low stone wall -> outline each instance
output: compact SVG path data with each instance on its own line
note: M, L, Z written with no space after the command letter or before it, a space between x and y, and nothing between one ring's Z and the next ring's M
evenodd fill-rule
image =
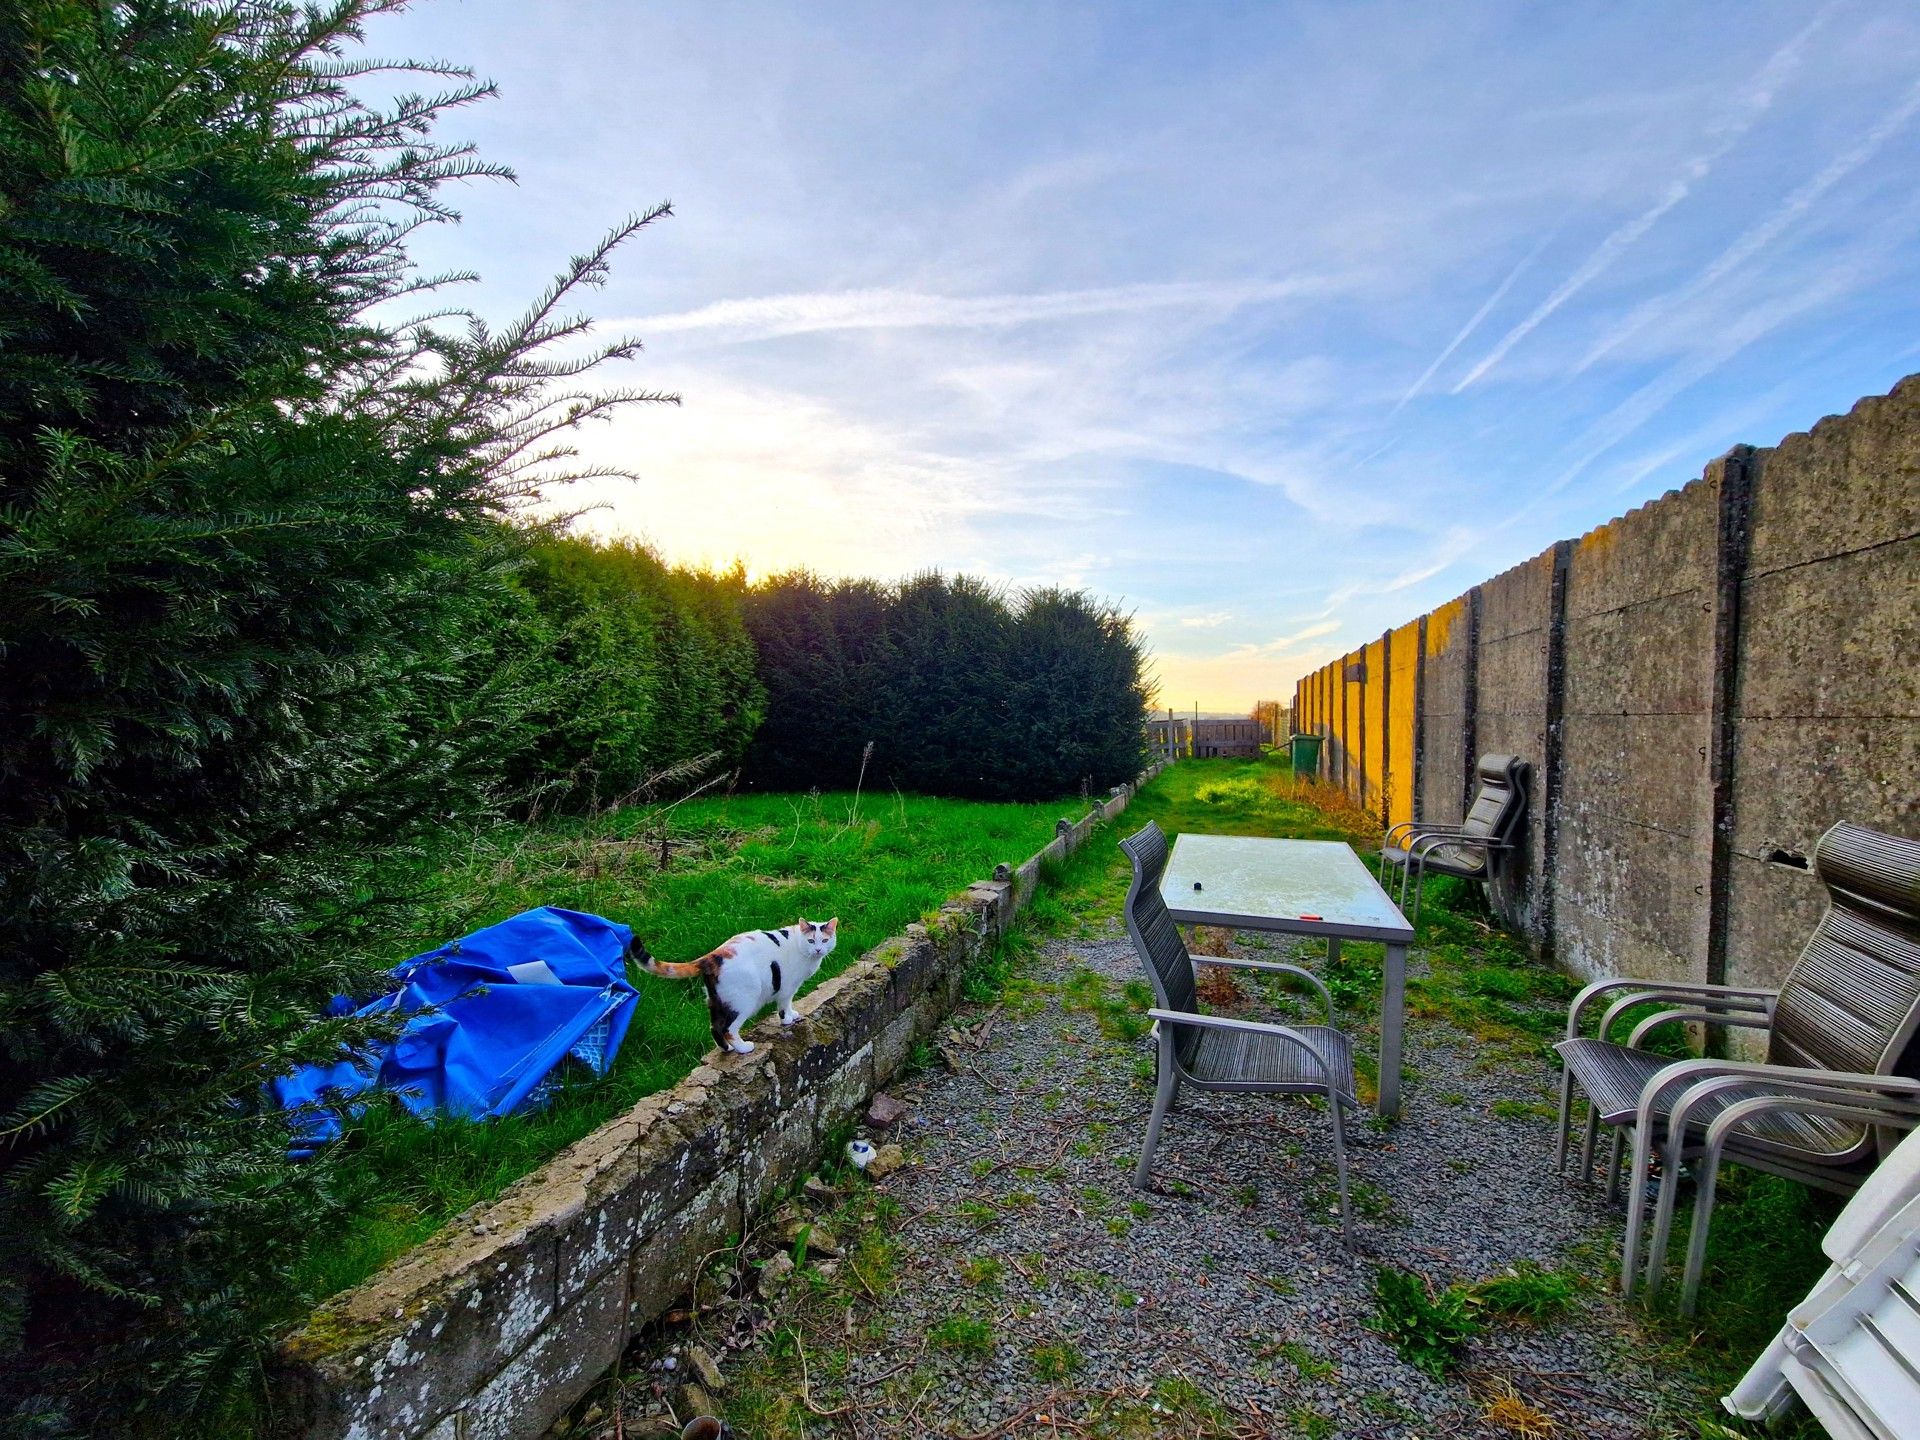
M484 1440L539 1436L617 1360L631 1335L689 1291L704 1258L741 1235L746 1220L814 1168L825 1141L903 1067L914 1042L933 1033L957 1003L967 969L1006 929L1040 883L1042 865L1065 859L1163 767L1158 763L1076 823L1062 819L1055 840L1018 867L1005 867L942 905L936 918L882 944L796 1002L805 1022L786 1030L770 1017L750 1033L758 1048L748 1056L716 1052L684 1080L601 1127L484 1206L476 1207L359 1287L326 1303L284 1347L277 1432L321 1440Z

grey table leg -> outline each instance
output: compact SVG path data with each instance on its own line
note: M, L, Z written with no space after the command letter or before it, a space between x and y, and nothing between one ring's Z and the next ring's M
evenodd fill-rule
M1382 1006L1377 1111L1384 1118L1397 1119L1400 1109L1406 966L1406 946L1387 944L1385 952L1385 968Z

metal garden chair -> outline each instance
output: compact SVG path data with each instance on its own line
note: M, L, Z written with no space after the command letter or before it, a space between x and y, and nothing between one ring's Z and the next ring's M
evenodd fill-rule
M1388 866L1399 868L1401 877L1397 903L1404 914L1409 884L1415 897L1411 922L1417 925L1422 880L1427 872L1489 881L1499 853L1515 848L1520 822L1525 810L1529 765L1515 756L1489 753L1481 756L1476 767L1476 791L1460 826L1403 821L1388 829L1381 853L1379 875L1384 886Z
M1610 1195L1620 1183L1619 1160L1625 1133L1633 1134L1621 1286L1630 1295L1634 1288L1653 1150L1660 1143L1662 1172L1645 1269L1649 1294L1660 1286L1682 1164L1695 1157L1697 1186L1681 1306L1689 1314L1697 1298L1719 1162L1724 1158L1837 1193L1856 1191L1900 1132L1920 1126L1920 1087L1909 1046L1920 1023L1920 843L1842 822L1825 833L1815 850L1813 870L1828 890L1829 907L1778 990L1616 978L1588 985L1575 997L1558 1051L1563 1061L1556 1163L1565 1171L1574 1088L1590 1102L1580 1162L1583 1181L1591 1176L1595 1137L1601 1123L1615 1129L1606 1166ZM1766 1063L1673 1059L1642 1048L1658 1026L1681 1021L1763 1030L1768 1036ZM1641 1019L1622 1046L1607 1038L1623 1012L1649 1002L1677 1005ZM1601 998L1611 998L1594 1038L1580 1037L1582 1015Z
M1343 1237L1351 1234L1343 1110L1357 1109L1351 1039L1333 1024L1333 1002L1327 987L1306 969L1285 963L1190 956L1158 889L1168 858L1167 840L1152 822L1120 843L1132 863L1133 875L1126 906L1128 931L1159 1003L1148 1012L1157 1023L1158 1079L1155 1102L1135 1180L1136 1188L1146 1188L1164 1119L1185 1084L1203 1090L1319 1095L1327 1099L1336 1163ZM1285 1026L1203 1014L1196 1007L1195 963L1240 969L1286 973L1306 981L1327 1006L1328 1025Z

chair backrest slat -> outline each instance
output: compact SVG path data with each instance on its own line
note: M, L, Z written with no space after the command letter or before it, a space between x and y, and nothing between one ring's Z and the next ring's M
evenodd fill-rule
M1513 755L1489 753L1481 756L1476 767L1476 790L1461 826L1467 834L1503 843L1512 837L1525 806L1529 766Z
M1149 822L1141 831L1119 842L1132 864L1133 877L1125 905L1129 934L1142 960L1160 1008L1194 1013L1196 1009L1194 971L1189 953L1161 895L1160 884L1168 858L1168 845L1156 822ZM1177 1040L1183 1062L1190 1059L1200 1035L1195 1027L1182 1027Z
M1841 821L1824 834L1814 852L1814 871L1828 890L1829 907L1781 987L1767 1054L1771 1063L1849 1072L1890 1073L1901 1070L1920 1018L1920 843Z

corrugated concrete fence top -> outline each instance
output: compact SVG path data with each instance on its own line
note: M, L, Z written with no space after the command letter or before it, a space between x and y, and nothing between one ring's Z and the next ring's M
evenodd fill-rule
M1573 541L1565 541L1303 678L1294 697L1301 728L1326 737L1322 773L1383 821L1459 819L1477 752L1510 751L1532 762L1534 789L1524 851L1496 898L1504 920L1584 976L1621 975L1776 984L1819 917L1823 897L1804 864L1820 834L1838 818L1906 835L1920 834L1920 375L1765 450L1741 446L1707 466L1703 477Z

